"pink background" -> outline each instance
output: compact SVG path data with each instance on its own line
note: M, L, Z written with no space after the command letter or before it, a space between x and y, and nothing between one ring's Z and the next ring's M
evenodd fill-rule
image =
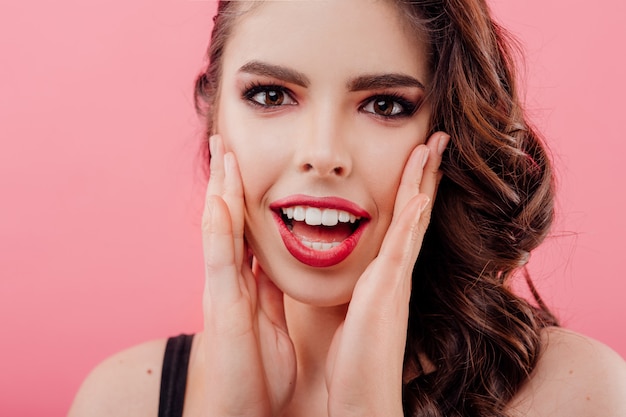
M204 185L197 156L200 126L192 106L192 83L202 64L215 3L206 1L170 0L55 0L3 0L0 6L0 314L2 341L0 345L0 415L64 416L81 381L95 364L120 349L150 339L201 329L202 255L198 227ZM626 357L626 314L623 249L625 198L623 112L626 93L624 48L626 4L619 0L597 0L591 8L575 2L549 0L497 1L492 3L501 21L521 39L527 52L527 104L537 126L546 134L556 162L559 181L559 221L547 245L532 258L532 272L545 297L567 326L603 341Z

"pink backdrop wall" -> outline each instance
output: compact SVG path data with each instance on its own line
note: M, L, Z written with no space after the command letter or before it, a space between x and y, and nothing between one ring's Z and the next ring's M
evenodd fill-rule
M196 155L200 128L192 107L192 80L201 67L215 3L206 1L171 0L5 1L0 2L0 248L0 415L64 416L82 379L95 364L113 352L142 341L201 328L202 256L198 229L203 185ZM597 0L592 8L565 1L527 0L520 2L497 0L492 4L501 21L521 39L527 51L527 103L535 121L548 138L559 171L559 221L550 242L532 258L532 271L545 297L569 327L600 339L626 357L626 316L623 241L626 220L623 115L626 93L624 49L626 4L619 0Z

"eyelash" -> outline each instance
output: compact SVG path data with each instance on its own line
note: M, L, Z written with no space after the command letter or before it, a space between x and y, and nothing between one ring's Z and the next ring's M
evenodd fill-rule
M265 109L270 109L274 107L278 107L283 106L283 104L273 105L266 105L262 104L255 100L254 101L254 96L260 93L268 93L273 91L280 92L286 96L291 100L296 103L298 102L293 98L293 93L283 86L275 84L270 84L252 83L244 88L244 92L241 97L246 100L251 104Z
M268 110L284 106L297 104L292 92L286 87L276 84L263 84L254 82L245 87L241 97L252 105ZM386 93L384 94L377 94L369 97L359 105L359 110L363 111L365 107L371 104L373 105L377 102L385 101L389 101L400 106L401 110L397 114L387 115L383 115L368 111L365 112L384 119L390 120L409 117L413 115L419 107L419 103L415 103L405 98L403 95L395 93ZM280 92L290 99L295 104L282 104L270 105L262 104L253 98L260 93L268 93L273 91Z
M363 109L370 104L374 105L376 102L387 101L398 104L402 108L397 114L389 115L383 115L371 112L366 112L382 118L387 119L395 119L411 117L419 107L419 103L415 103L405 98L403 95L395 93L386 93L372 96L363 101L359 109Z

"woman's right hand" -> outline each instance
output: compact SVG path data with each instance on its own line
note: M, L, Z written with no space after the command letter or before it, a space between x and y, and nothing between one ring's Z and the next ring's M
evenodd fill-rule
M199 352L204 356L204 408L207 416L254 416L265 417L279 415L293 394L296 375L296 359L293 345L287 331L282 293L247 255L247 249L244 237L244 208L243 187L236 159L232 152L225 153L223 142L220 136L212 136L210 140L211 159L210 166L210 176L202 222L203 245L205 266L205 287L203 300L204 318L204 333L201 339Z

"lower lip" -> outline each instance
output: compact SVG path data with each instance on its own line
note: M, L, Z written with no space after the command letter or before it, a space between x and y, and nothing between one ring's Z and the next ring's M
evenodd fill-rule
M328 250L321 251L310 248L302 244L288 228L278 213L272 212L278 227L279 232L286 248L292 256L302 263L312 267L330 267L340 263L350 255L356 247L359 240L363 232L367 222L362 220L357 229L347 238L337 246Z

